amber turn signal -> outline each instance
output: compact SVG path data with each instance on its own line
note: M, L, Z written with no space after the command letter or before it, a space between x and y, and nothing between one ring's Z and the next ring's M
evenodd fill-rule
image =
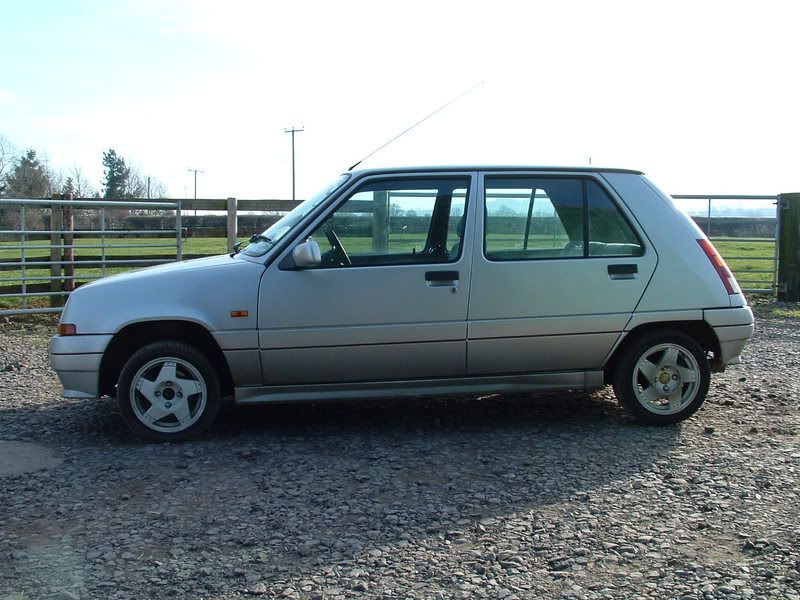
M77 329L75 324L62 323L57 326L57 331L58 335L62 336L66 336L77 335Z
M233 317L247 317L249 314L248 310L235 310L230 312L230 316Z

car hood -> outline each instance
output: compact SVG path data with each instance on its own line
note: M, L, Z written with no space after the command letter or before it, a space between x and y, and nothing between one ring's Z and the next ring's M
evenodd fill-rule
M237 259L227 254L145 268L101 279L80 287L71 294L63 312L61 322L75 324L79 334L113 333L130 323L145 321L170 320L182 320L200 323L212 330L255 328L257 309L258 285L265 266L258 263ZM248 311L248 317L231 319L231 311Z

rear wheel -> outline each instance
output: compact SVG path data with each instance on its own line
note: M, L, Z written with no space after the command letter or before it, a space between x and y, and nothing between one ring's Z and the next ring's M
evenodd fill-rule
M634 340L624 348L613 375L613 386L617 397L629 411L641 421L651 424L670 424L686 419L698 410L704 401L710 384L710 371L705 353L698 343L680 331L661 330L645 334Z
M179 441L195 437L206 431L213 422L220 408L220 387L218 378L212 365L205 355L189 344L176 341L161 341L146 345L132 355L125 364L118 379L117 396L120 411L128 426L140 437L157 441Z

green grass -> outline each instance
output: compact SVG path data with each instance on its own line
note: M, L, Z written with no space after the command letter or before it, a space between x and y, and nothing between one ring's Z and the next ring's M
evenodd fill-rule
M715 246L728 264L743 288L769 288L772 284L772 270L774 266L775 243L772 239L762 242L744 241L728 238L712 240ZM767 273L753 272L765 270L771 271Z
M793 319L800 319L800 303L791 303L776 301L773 297L757 296L749 298L752 309L755 313L764 318Z

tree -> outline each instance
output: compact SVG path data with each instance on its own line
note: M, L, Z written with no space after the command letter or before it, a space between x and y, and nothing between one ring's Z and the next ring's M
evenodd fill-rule
M162 198L166 197L166 187L161 181L154 177L144 175L140 169L132 165L129 169L129 176L125 192L125 196L129 198L145 199Z
M69 171L69 178L72 179L74 186L74 193L76 198L83 198L98 197L99 195L83 174L82 170L76 164Z
M51 194L53 177L46 166L38 159L34 150L29 149L18 161L11 172L6 178L6 185L5 196L12 198L45 198Z
M104 175L105 179L104 184L104 197L109 198L120 198L129 197L128 190L130 174L130 170L121 156L118 156L115 150L111 149L104 153L102 163L105 168Z
M0 196L2 196L6 186L6 180L11 171L17 150L6 137L0 135Z
M67 177L67 178L62 188L62 194L66 195L71 194L75 197L75 186L72 177Z

